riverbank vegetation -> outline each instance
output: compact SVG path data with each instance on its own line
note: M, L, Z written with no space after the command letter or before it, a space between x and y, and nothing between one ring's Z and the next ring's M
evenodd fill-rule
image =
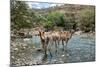
M26 3L28 2L16 1L11 0L11 7L10 5L11 9L11 30L29 29L38 27L42 27L46 29L47 30L51 30L55 28L55 27L58 28L60 27L61 28L64 30L68 30L72 29L76 30L80 30L84 32L88 32L93 31L91 32L95 31L95 8L94 6L84 5L69 5L67 4L59 6L52 7L45 9L41 9L29 8L28 4Z

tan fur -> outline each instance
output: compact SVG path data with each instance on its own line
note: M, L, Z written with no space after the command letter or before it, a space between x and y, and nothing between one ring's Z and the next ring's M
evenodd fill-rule
M63 48L64 50L64 43L66 43L66 47L69 40L70 39L71 39L73 33L72 33L69 31L63 31L61 32L60 33L60 39L62 42Z
M49 43L51 47L53 44L54 46L54 43L57 50L57 45L58 47L60 41L62 41L63 48L64 50L64 43L65 41L67 47L67 43L70 38L71 38L73 33L72 33L69 31L55 31L49 32L39 31L39 34L41 39L42 47L45 51L45 53L46 53L48 45Z
M46 54L48 44L51 42L52 38L52 35L51 37L50 32L39 31L40 39L41 39L42 47L45 52L46 55L47 53Z

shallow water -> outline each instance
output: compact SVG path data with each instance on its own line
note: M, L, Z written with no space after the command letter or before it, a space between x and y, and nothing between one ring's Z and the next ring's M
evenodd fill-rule
M63 47L61 43L59 45L57 49L57 51L56 53L55 45L52 44L50 52L48 49L47 53L47 57L46 58L43 51L37 51L33 49L32 55L33 57L34 62L31 63L38 65L36 64L47 64L62 63L67 63L80 62L84 62L95 61L95 37L89 37L85 36L85 37L81 35L79 36L80 35L76 35L72 36L72 38L68 41L67 46L66 48L66 46L64 47L65 49L63 52ZM34 45L35 47L35 48L39 49L37 48L41 48L41 42L39 37L38 36L34 36L30 39L22 41L24 40L20 39L19 41L24 42L28 44ZM47 47L50 48L50 46Z
M63 47L61 43L60 44L58 47L57 51L56 53L55 45L52 45L51 50L46 53L48 53L47 58L43 59L45 60L40 60L44 63L41 64L45 64L60 63L68 63L77 62L81 62L94 61L95 59L95 38L87 37L83 37L76 35L74 35L69 41L67 44L67 48L66 46L64 51L63 52ZM41 48L40 41L39 37L37 36L38 37L33 36L32 40L31 38L31 43L34 43L36 48ZM37 58L42 57L43 57L42 51L40 55L40 53L38 54L37 52L36 56L37 54Z

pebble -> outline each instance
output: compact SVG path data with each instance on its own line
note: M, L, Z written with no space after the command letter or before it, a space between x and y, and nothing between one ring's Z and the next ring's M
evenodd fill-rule
M18 48L15 48L14 51L18 51Z
M12 59L14 59L14 56L11 56Z
M22 47L25 49L27 47Z
M62 55L63 58L65 55Z

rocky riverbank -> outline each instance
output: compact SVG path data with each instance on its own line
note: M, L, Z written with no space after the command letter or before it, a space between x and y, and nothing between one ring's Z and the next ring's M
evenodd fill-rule
M40 49L35 48L33 44L28 44L20 42L13 41L13 43L11 40L11 66L29 66L33 65L42 64L42 61L40 60L42 60L44 55L42 50ZM38 54L41 53L42 56L36 55ZM33 57L36 56L35 58ZM38 56L39 56L39 57L38 58ZM36 53L37 53L37 54L36 54Z

